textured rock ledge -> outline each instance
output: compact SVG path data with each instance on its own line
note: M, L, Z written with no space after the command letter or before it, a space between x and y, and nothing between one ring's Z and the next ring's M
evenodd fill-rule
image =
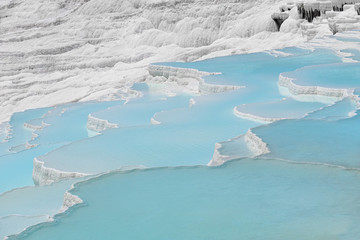
M88 174L73 172L67 172L58 170L51 168L46 167L44 166L44 162L41 161L36 158L34 158L33 165L33 171L32 175L34 183L37 185L47 185L52 183L63 179L75 178L82 177L90 175Z
M237 158L233 156L229 156L220 154L219 150L222 146L222 144L220 143L216 143L215 145L213 157L212 158L208 164L208 166L217 166L221 165L227 161Z
M62 213L66 211L70 208L78 204L84 203L83 202L83 200L77 196L70 193L68 192L70 191L66 191L64 195L64 198L62 206L59 213ZM72 186L70 190L74 188L74 186Z
M183 86L185 81L180 79L188 79L195 80L198 84L196 91L202 94L207 94L223 92L234 90L241 88L244 88L244 86L225 85L221 85L213 84L206 83L202 77L210 75L221 74L219 73L210 73L199 71L195 69L179 68L168 66L153 65L149 65L148 70L152 77L162 77L170 81L181 83ZM189 83L185 83L185 85L189 85Z
M227 161L229 161L243 156L231 155L232 156L221 154L219 150L223 147L222 143L230 142L240 137L244 137L244 142L245 140L246 145L253 154L253 155L249 157L256 157L265 154L269 153L270 151L268 148L266 143L262 141L262 139L257 136L249 129L246 134L229 140L224 142L216 143L215 145L214 152L213 156L211 160L208 164L208 166L217 166L221 165Z
M44 128L45 127L49 126L50 125L42 121L41 124L42 125L37 125L26 122L24 123L24 127L32 130L39 130Z
M238 110L237 107L234 107L233 112L235 116L242 118L263 123L269 123L274 122L276 121L286 119L284 118L273 118L263 117L247 113L244 113Z
M108 120L101 119L94 117L90 114L88 116L87 125L87 129L97 132L99 132L103 131L107 129L114 128L118 128L118 125L114 123L109 123Z
M244 138L247 145L249 149L253 152L255 156L257 156L265 154L270 153L270 151L266 143L259 137L250 130L252 129L249 129L245 135Z
M351 90L345 89L328 88L324 87L316 86L304 86L298 85L293 82L294 79L283 76L283 74L280 74L279 77L278 85L287 89L291 94L296 95L307 95L320 96L338 98L342 99L343 98L352 95Z

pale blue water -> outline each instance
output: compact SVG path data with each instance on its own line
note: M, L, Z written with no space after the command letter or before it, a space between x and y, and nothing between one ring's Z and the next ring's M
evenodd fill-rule
M168 124L168 125L147 126L132 128L121 128L107 131L98 136L62 147L38 159L46 162L46 166L50 166L57 169L67 171L74 171L86 173L98 173L120 168L124 166L136 166L157 167L162 166L205 165L211 160L215 142L227 139L238 132L245 132L248 128L258 125L250 121L239 119L234 116L232 119L225 121L220 121L224 119L212 119L205 125L200 122L191 124L177 125Z
M209 83L237 85L246 86L246 89L242 89L241 96L248 95L247 101L267 101L280 98L277 82L279 73L290 71L305 66L332 63L340 63L341 59L333 54L332 50L322 49L317 49L313 52L301 50L293 50L294 55L286 57L275 57L266 53L257 53L245 55L236 55L211 59L199 62L187 63L161 63L161 65L165 65L177 67L194 68L204 71L213 72L221 72L221 75L213 75L204 77L205 81ZM254 96L254 91L261 93Z
M312 50L303 48L293 47L289 47L285 48L276 50L284 53L287 53L293 55L297 56L295 55L309 54L313 51Z
M326 163L353 168L360 168L360 115L355 116L355 117L333 121L301 119L299 120L287 120L279 121L269 125L253 129L253 132L267 143L271 152L267 156L297 161Z
M90 115L96 118L108 120L110 123L114 123L121 127L142 126L146 125L150 125L150 120L156 112L172 109L186 107L189 105L189 96L177 96L173 97L160 97L162 98L150 101L145 96L145 99L141 98L137 100L131 101L129 103L108 108L108 109L93 113Z
M49 220L49 216L57 214L62 205L64 192L70 188L72 184L82 179L71 179L69 180L61 181L48 186L41 186L20 188L0 195L0 239L2 239L9 234L20 233L25 228L31 225L34 225Z
M347 58L350 58L356 61L360 61L360 50L358 49L346 49L341 51L342 52L350 53L353 55L349 57ZM359 41L360 43L360 38Z
M88 137L86 126L88 114L94 111L118 104L121 102L94 102L70 104L52 108L30 110L20 113L15 114L10 122L13 130L9 141L1 144L0 145L4 155L0 156L0 194L18 187L29 186L34 184L32 179L33 161L35 157L43 155L64 145L80 139ZM40 130L31 130L24 127L25 122L35 125L40 126L43 121L50 125ZM36 148L26 149L25 146L26 142L33 144L37 144ZM10 152L6 149L15 149L10 146L18 146L19 151ZM33 132L39 136L35 139L31 140Z
M50 108L42 108L40 109L34 109L16 113L12 116L10 122L11 129L9 137L11 137L7 141L0 144L0 156L6 155L11 153L10 149L15 147L20 151L25 149L25 143L31 139L33 130L24 127L24 123L28 121L42 117ZM13 152L19 152L14 150Z
M283 99L279 101L262 103L255 103L240 105L236 107L237 111L244 113L266 118L299 118L303 117L307 114L314 111L326 106L326 105L322 103L312 102L299 102L292 99L286 98L288 99Z
M353 115L351 113L355 113L357 109L357 105L355 101L354 101L349 98L346 98L340 101L339 101L334 104L308 114L305 118L314 119L331 120L335 120L344 118L348 118Z
M275 57L265 53L231 56L190 63L169 63L165 65L196 68L203 71L217 70L223 73L219 75L207 77L206 81L223 84L225 79L226 84L246 85L245 89L194 98L196 102L194 106L179 108L182 104L169 98L164 102L152 104L142 100L135 101L134 110L130 105L125 107L121 105L99 113L95 113L95 117L107 119L108 116L114 122L129 124L131 120L138 119L135 124L142 125L150 122L150 117L156 113L155 120L162 122L161 126L150 126L115 129L105 132L100 136L72 143L39 158L44 161L46 166L66 171L74 171L86 173L97 173L125 166L141 166L152 167L206 164L211 160L214 146L216 142L223 141L245 133L248 129L260 124L249 120L241 119L233 115L233 108L239 104L278 100L282 99L277 86L278 75L282 72L312 64L339 62L340 58L334 55L330 50L319 49L312 52L294 50L295 55L284 57ZM317 106L322 107L322 104L312 104L293 101L294 105L300 108L304 106L313 105L308 111L315 111ZM152 97L145 85L137 85L137 90L141 90L146 97ZM174 108L175 110L163 111ZM307 110L301 113L306 114Z
M142 93L142 97L128 101L76 103L14 115L11 124L14 128L15 138L10 142L0 146L7 151L10 145L15 153L0 156L0 193L18 187L32 185L32 163L34 156L45 162L45 166L60 170L97 174L115 170L147 167L152 169L110 173L95 179L78 184L72 192L82 198L85 204L57 217L55 222L36 226L17 238L42 239L269 239L308 239L325 240L336 239L353 240L360 237L359 172L325 166L329 164L352 168L360 168L360 117L356 115L357 105L354 99L347 98L331 105L315 102L300 102L291 98L283 99L277 84L279 74L284 72L296 78L298 84L353 88L359 87L359 64L344 64L332 51L324 49L311 50L292 48L279 50L293 55L278 57L265 53L231 56L190 63L160 63L166 65L223 73L205 77L207 83L246 86L238 90L202 96L181 93L174 97L170 97L156 90L157 86L149 86L144 83L134 84L133 89ZM23 226L26 221L13 216L5 221L2 216L16 211L11 204L11 199L19 198L18 210L31 215L52 213L62 200L62 193L70 181L27 193L25 189L14 195L0 195L0 202L6 203L0 209L0 225L5 226ZM266 159L242 159L214 168L206 167L213 155L215 143L221 142L220 154L236 157L253 157L255 153L251 151L243 135L250 129L261 138L271 150ZM90 139L86 127L88 114L118 124L119 128L109 129ZM235 107L246 113L265 117L296 118L276 122L268 125L235 116L233 112ZM35 132L22 128L24 122L37 126L45 122L51 125ZM325 165L295 164L271 159L282 159L300 162L312 162ZM26 141L39 146L23 151L21 147ZM31 211L20 198L29 194L29 204L34 207ZM35 217L27 220L30 224L42 221L43 217ZM151 117L162 124L158 125L150 124ZM33 132L40 136L30 141ZM190 98L196 103L190 107ZM53 194L50 198L44 197Z
M84 199L85 203L68 214L58 215L54 223L37 226L16 239L159 239L228 239L277 240L281 239L304 240L327 240L331 239L354 240L359 236L360 212L359 198L360 176L357 172L323 166L292 164L271 160L254 160L242 159L217 168L199 167L177 168L165 168L149 170L142 170L126 173L114 173L78 185L72 192Z
M61 106L55 107L41 120L50 126L44 128L34 132L39 136L29 143L33 144L42 144L40 145L59 144L63 145L82 139L87 138L88 134L86 126L89 114L97 111L111 107L115 105L123 104L124 101L115 101L111 102L91 102L70 104Z
M360 96L360 88L356 88L354 91L354 94L358 96Z
M287 77L294 78L294 83L299 85L308 86L320 86L334 88L352 88L360 86L359 78L360 80L360 63L345 63L341 64L335 64L306 67L283 75Z
M42 155L61 146L62 145L55 145L40 146L14 154L10 154L6 155L0 157L0 194L15 188L34 185L32 178L33 164L33 159L38 156Z

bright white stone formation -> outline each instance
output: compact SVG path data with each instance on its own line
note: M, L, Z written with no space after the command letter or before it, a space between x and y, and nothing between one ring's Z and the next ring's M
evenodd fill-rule
M108 100L117 98L120 90L125 91L133 82L145 80L147 73L147 64L159 61L192 61L205 56L210 57L221 55L258 51L293 45L303 40L299 36L294 38L293 33L279 35L277 26L270 16L285 4L284 0L224 0L220 1L196 0L181 1L177 0L126 0L122 1L112 0L104 1L96 0L3 0L0 3L0 17L1 21L0 36L0 122L7 121L13 112L22 111L26 109L48 106L69 102L102 99Z
M307 35L310 39L314 37L321 29L321 25L328 25L333 34L350 30L356 30L360 29L360 19L358 7L360 3L360 0L334 0L330 1L322 0L311 0L307 1L298 1L296 5L300 18L305 19L309 22L313 22L313 24L302 23L301 27L304 35Z

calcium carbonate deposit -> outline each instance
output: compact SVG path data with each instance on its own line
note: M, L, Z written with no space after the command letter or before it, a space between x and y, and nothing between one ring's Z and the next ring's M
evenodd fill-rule
M329 240L355 240L360 238L360 209L358 205L360 181L360 0L294 0L217 0L0 0L0 239L160 239Z

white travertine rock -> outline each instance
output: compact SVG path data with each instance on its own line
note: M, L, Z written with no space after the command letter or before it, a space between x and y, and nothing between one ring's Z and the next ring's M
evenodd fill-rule
M360 18L359 16L360 12L358 11L357 4L360 4L360 0L334 0L330 1L318 0L311 0L309 1L301 1L297 2L297 8L300 18L308 20L308 22L312 22L311 27L305 24L301 24L303 35L307 35L307 39L313 39L320 31L319 24L328 23L329 30L334 34L341 32L352 30L360 30Z
M24 127L32 130L39 130L46 126L47 126L47 123L46 125L43 121L41 125L36 125L25 122L24 125Z
M288 2L284 5L281 5L279 8L280 12L284 12L292 10L295 6L294 2Z
M274 13L271 15L272 19L279 19L284 20L288 18L289 16L289 14L284 12L279 12L281 13Z
M329 19L329 23L337 32L358 28L358 0L306 1L301 2L280 0L224 0L220 1L200 0L183 1L167 0L126 0L122 1L80 0L75 1L17 0L15 5L11 0L3 0L0 4L1 27L0 32L0 86L2 93L0 97L0 122L8 121L12 113L31 108L45 107L70 102L103 99L111 100L119 90L126 91L134 82L143 81L148 77L147 65L153 62L174 61L191 61L225 55L275 49L298 44L304 41L297 28L301 22L298 18L296 3L302 3L308 12L317 8L326 14L321 14L321 18ZM270 16L280 10L290 16L283 24L278 34L276 24ZM303 35L310 40L324 31L315 22L312 27L304 27ZM330 1L333 8L345 9L344 14L330 14L328 10ZM348 8L343 4L355 4L354 8Z
M220 143L216 143L214 149L213 157L212 158L208 164L208 166L219 166L225 163L225 162L233 160L238 158L238 156L230 156L224 155L219 152L219 149L222 148L222 144ZM230 139L229 141L231 141Z
M158 76L162 76L166 78L168 78L172 76L182 78L199 78L203 76L210 75L209 73L200 71L195 69L179 68L168 66L154 65L150 64L148 68L150 75L155 77Z
M219 150L220 147L221 149L221 144L219 143L215 143L214 151L213 156L209 163L208 162L208 166L217 166L222 165L225 161L224 159L226 156L221 155L218 150Z
M68 192L70 191L66 191L64 195L64 196L63 204L59 212L62 213L66 211L71 207L75 205L83 203L83 200L77 196L70 193Z
M223 142L219 142L215 144L214 152L212 158L208 164L208 166L218 166L224 164L225 162L244 157L256 157L271 152L268 148L266 143L262 141L262 139L257 136L249 129L245 134ZM230 153L232 155L227 155L223 153L224 149L221 149L228 144L232 144L233 141L238 141L239 139L243 139L246 145L242 146L241 144L236 146L231 146L231 148L237 147L242 148L244 147L250 150L251 153L243 153L241 149L239 153Z
M115 94L120 90L127 90L133 82L143 81L147 76L147 65L153 62L166 61L192 61L208 55L215 56L225 54L221 51L227 50L230 54L233 50L259 51L265 48L279 48L301 41L301 36L294 37L289 35L279 40L275 23L271 18L271 14L277 11L280 5L285 5L285 0L224 0L220 1L200 0L183 1L173 0L109 0L105 2L101 0L52 1L44 0L16 0L16 5L13 1L3 0L0 4L0 16L1 20L0 37L0 87L2 91L0 98L0 122L8 121L12 113L22 111L29 108L37 108L71 102L99 99ZM266 31L270 33L267 39L255 35ZM245 37L254 37L251 40Z
M41 161L36 158L34 158L33 163L33 175L32 173L33 180L36 185L47 185L52 183L63 179L76 178L81 177L88 176L88 174L73 172L66 172L51 168L46 167L44 166L44 162Z
M342 32L352 30L360 30L360 16L357 11L354 5L345 5L344 7L344 11L333 14L330 18L328 14L327 16L328 16L329 27L334 34L340 32Z
M238 137L243 137L247 147L252 153L250 157L256 157L265 154L270 153L270 151L266 143L262 141L262 139L257 136L249 129L246 133L245 135L244 135ZM222 143L230 142L234 140L235 138L229 140L225 142L215 144L213 156L209 163L208 162L208 166L218 166L223 164L228 161L239 158L239 156L233 155L235 156L230 156L221 154L219 150L223 147Z
M220 74L218 73L212 73L202 72L195 69L179 68L167 66L155 65L149 65L148 69L151 76L156 77L163 77L167 79L166 81L170 81L183 82L179 79L191 79L198 82L198 87L197 92L204 94L223 92L239 89L245 86L222 85L206 83L201 77L213 74Z
M353 90L345 89L329 88L317 86L304 86L298 85L293 82L294 79L287 77L283 76L283 74L280 74L278 84L279 86L287 88L290 93L294 95L311 95L328 97L339 98L341 99L352 95L351 92Z
M359 14L357 15L360 15L360 3L356 3L354 6L355 11Z
M246 142L249 149L253 152L255 156L259 156L265 154L270 153L270 151L266 143L260 138L251 131L251 129L249 129L245 135L244 137L245 141Z
M288 18L281 24L279 32L289 33L288 32L294 33L298 33L300 29L300 24L298 20L292 18Z
M156 120L155 117L156 116L152 117L150 120L150 123L153 125L157 125L161 124L161 122Z
M103 131L107 129L114 128L118 128L118 125L114 123L109 123L108 120L104 119L100 119L95 117L90 114L88 115L87 126L86 124L87 129L91 130L92 131L99 132Z
M273 13L271 16L271 17L274 21L276 23L277 29L278 30L280 30L280 28L284 21L289 18L289 14L284 12L279 12L281 13Z
M269 123L285 119L287 118L279 118L263 117L247 113L242 112L237 109L237 107L234 107L233 111L235 115L241 118L248 119L250 120L259 122L264 123Z

